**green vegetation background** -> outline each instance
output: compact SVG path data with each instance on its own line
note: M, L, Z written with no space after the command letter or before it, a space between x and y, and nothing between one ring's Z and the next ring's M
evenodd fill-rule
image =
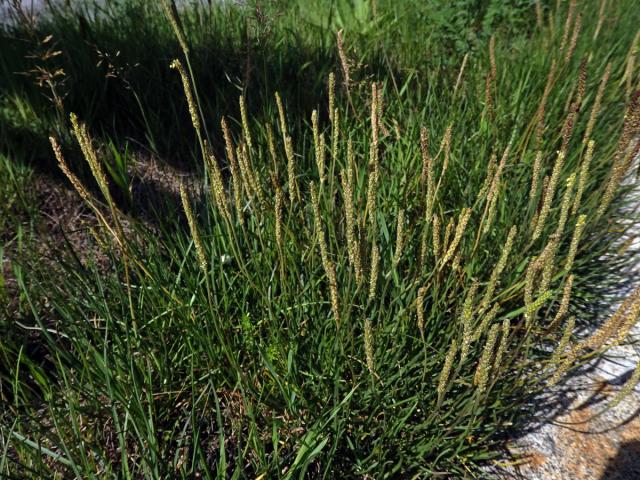
M480 467L502 457L505 440L531 418L532 400L562 363L552 353L562 339L584 340L584 327L603 325L601 302L623 283L632 252L615 253L638 211L626 203L623 186L605 211L599 210L619 154L624 117L638 84L637 63L627 75L640 20L634 0L611 1L598 28L600 1L579 1L582 29L570 57L560 47L568 2L538 2L525 0L501 1L287 1L201 4L179 12L206 138L228 181L228 156L219 121L227 117L235 144L246 143L237 97L245 95L254 147L250 158L269 199L263 210L248 192L245 211L229 222L216 207L212 192L189 192L204 247L206 270L199 265L194 234L175 194L137 202L132 164L152 158L200 178L206 167L179 76L168 67L173 58L186 59L160 3L126 0L55 7L35 25L25 16L0 31L0 236L3 240L0 330L0 474L15 477L108 478L344 478L472 477L486 475ZM69 120L72 111L89 126L119 209L127 217L125 249L98 224L87 254L65 236L49 246L36 202L35 179L43 176L64 182L47 137L56 136L70 165L97 198L108 199L76 144ZM444 228L451 219L451 238L466 206L473 209L467 229L462 231L455 268L431 252L420 260L423 236L433 237L432 218L424 218L420 126L429 130L431 152L442 182L435 208ZM348 257L340 173L352 171L355 178L353 189L366 263L371 242L382 252L374 297L356 281ZM574 199L566 180L578 172L585 183L582 200L558 234L552 280L533 310L525 301L527 268L544 252L563 217L562 198ZM540 239L530 237L544 193L530 190L537 151L542 152L541 176L551 176L566 135L566 121L586 70L585 91L558 181L558 192ZM364 205L371 166L371 82L379 82L383 104L376 228L368 227ZM274 94L283 96L302 201L289 204L286 157ZM328 143L327 182L320 188L317 209L311 204L310 183L322 179L315 162L311 115L316 108ZM498 305L494 318L475 303L474 279L482 298L513 226L519 231L491 303ZM596 145L588 177L582 173L587 153L583 138L600 80L610 62L611 77L591 139ZM477 388L476 370L507 320L514 329L498 335L506 347L485 388ZM438 391L446 358L470 326L479 334ZM554 325L569 274L574 276L570 313L578 317L578 328L565 334L566 317ZM329 297L333 285L319 246L325 238L336 270L341 316L339 328ZM536 144L537 114L553 62L559 69L546 105L541 141ZM492 221L487 218L489 184L508 145L512 149L498 183ZM563 269L580 214L588 220L572 271ZM283 227L274 212L273 172L287 194ZM327 80L335 72L340 128L331 126ZM497 72L487 101L490 38L494 38ZM342 29L351 78L348 91L336 34ZM424 335L416 327L416 301L424 285ZM441 139L452 129L448 170L443 171ZM582 351L573 368L602 351L599 346ZM474 316L464 325L466 297L471 297ZM276 135L277 158L270 158L269 131ZM285 228L285 246L275 245L276 228ZM400 261L396 260L397 237L404 230ZM347 159L347 140L354 145L354 166ZM93 248L106 256L105 262L92 257ZM523 316L534 311L533 328ZM638 124L624 130L637 135Z

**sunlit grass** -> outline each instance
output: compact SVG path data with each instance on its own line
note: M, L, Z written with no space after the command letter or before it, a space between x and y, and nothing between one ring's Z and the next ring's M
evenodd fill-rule
M119 182L101 163L100 142L72 115L73 131L98 187L89 189L66 162L71 147L51 137L56 160L99 220L94 242L111 260L109 269L64 258L51 267L33 259L16 265L16 279L24 297L21 304L47 353L38 358L7 342L0 350L6 362L0 398L9 412L1 418L0 471L10 474L144 478L205 477L227 478L339 478L480 475L480 466L499 456L504 435L525 416L528 399L584 361L622 339L637 319L640 299L635 292L610 319L600 319L591 335L577 335L581 303L599 293L591 278L607 269L602 260L625 234L623 181L637 153L640 122L637 67L630 68L636 24L622 1L606 11L615 21L600 24L597 16L578 17L572 9L542 9L537 23L533 4L527 40L499 30L455 70L393 76L391 69L343 82L354 58L347 44L336 48L335 63L317 68L335 73L317 80L316 104L308 111L283 94L260 95L260 103L249 109L239 91L223 117L210 117L206 90L191 68L192 39L176 16L173 27L183 49L167 82L185 95L169 99L175 121L190 125L205 188L201 194L182 185L178 202L184 214L159 217L153 227L126 217L107 185ZM615 283L616 276L602 273L602 288ZM373 61L380 51L372 47L360 55ZM406 52L391 57L400 62L416 58Z

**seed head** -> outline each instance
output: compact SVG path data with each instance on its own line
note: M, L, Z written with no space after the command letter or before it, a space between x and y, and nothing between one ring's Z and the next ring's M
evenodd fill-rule
M633 294L632 294L627 303L627 307L621 315L625 316L618 331L613 343L616 345L624 341L633 327L637 324L638 318L640 315L640 289Z
M535 283L538 271L539 271L538 262L538 258L535 256L529 261L525 277L525 281L524 302L526 308L525 313L525 318L529 323L531 320L531 315L526 312L533 311L533 309L529 307L533 304L533 298L535 287Z
M370 268L369 293L369 301L374 300L377 288L377 284L379 268L380 257L379 250L376 244L374 242L371 249Z
M340 134L340 129L339 110L336 108L333 114L333 121L331 152L331 157L334 161L337 159L339 142Z
M444 158L440 175L437 188L438 189L447 170L450 157L451 147L452 131L453 125L449 125L446 130L444 135L442 141L440 148L444 153Z
M561 237L564 231L570 208L572 205L572 201L573 189L575 182L576 178L576 174L574 173L566 180L566 187L565 191L561 205L561 212L556 229L555 234L557 237Z
M491 74L487 74L485 81L485 104L488 118L493 120L494 114L494 110L492 90L492 79Z
M618 256L621 256L625 254L629 249L629 248L635 244L638 237L637 235L631 235L623 242L617 250L616 252Z
M510 320L507 318L505 318L502 323L502 327L500 341L496 354L494 364L494 369L498 370L501 366L503 357L507 350L509 342L510 326Z
M325 180L325 163L324 150L321 146L319 129L318 120L318 115L317 110L313 110L311 119L312 121L312 127L314 143L315 157L316 163L318 170L321 185Z
M606 407L607 409L611 409L615 407L625 398L631 393L640 382L640 361L636 366L634 370L622 389L620 389L612 399L608 403Z
M487 201L485 206L485 210L483 214L483 219L487 219L484 225L483 233L487 233L491 227L495 213L500 187L501 176L510 153L511 145L509 143L503 154L494 176L487 195Z
M196 103L194 97L189 79L185 70L180 60L175 59L170 63L170 68L177 70L181 78L183 88L192 122L193 127L198 135L200 134L201 128L200 120Z
M169 5L166 0L164 0L162 3L163 8L172 28L180 46L185 56L188 56L189 52L189 47L178 19L177 14L177 10L173 1L171 1Z
M457 77L456 82L453 93L454 97L461 83L465 69L467 62L468 62L469 52L467 52L464 56L461 64L459 72Z
M577 94L576 99L574 103L572 108L578 113L581 108L583 102L586 90L587 74L587 58L583 58L580 63L579 72Z
M335 106L335 74L332 72L329 73L328 86L329 93L328 95L329 99L328 100L328 104L329 118L332 123L333 121L333 115Z
M378 159L379 126L379 119L377 85L374 81L371 86L371 116L370 114L371 130L372 135L371 138L371 143L374 148L372 150L370 159L371 163L377 163Z
M424 314L424 306L425 298L427 291L427 287L421 287L418 289L416 303L417 323L418 329L421 335L422 339L424 339L424 325L425 321Z
M571 108L569 112L566 117L563 127L562 132L562 142L560 150L566 154L568 150L569 143L571 139L573 133L577 118L577 112L575 109L575 105L572 104Z
M54 137L50 136L49 139L56 158L58 162L59 167L68 179L76 191L85 202L91 205L91 196L77 176L70 170L63 156L61 148L57 141Z
M295 174L295 162L292 141L291 137L287 136L284 143L285 145L285 152L287 159L287 170L288 180L289 196L290 202L293 206L293 204L296 198L300 199L300 196Z
M542 157L542 151L537 151L536 156L532 169L532 180L530 194L530 204L534 202L537 196L538 187L541 167Z
M225 189L220 169L219 169L217 161L213 154L209 152L207 155L207 160L206 165L211 181L215 204L217 208L223 215L227 221L231 222L231 214L229 210Z
M281 134L283 138L286 138L288 134L287 127L286 117L284 108L282 100L279 92L275 92L275 97L278 111Z
M558 309L555 316L551 323L549 328L550 330L561 323L568 310L571 297L572 288L574 280L574 275L568 275L563 291L563 293Z
M458 251L455 255L453 259L451 268L452 272L457 272L460 270L462 263L462 252Z
M576 4L576 0L571 0L569 4L566 21L565 22L562 40L559 48L560 52L563 52L567 42L569 39L569 35L570 29L575 13Z
M536 0L535 2L536 20L536 24L538 29L542 29L544 20L542 8L541 0Z
M283 200L283 194L282 190L276 180L275 195L275 233L276 243L278 248L282 248L283 244Z
M527 325L529 325L535 314L549 299L551 297L552 293L549 289L539 295L538 298L528 305L526 307L525 314L525 318L528 319Z
M328 247L325 237L321 219L319 201L315 185L312 181L310 187L315 229L318 236L321 253L321 257L324 269L329 283L332 309L336 324L340 324L339 300L335 268L329 256Z
M369 175L367 191L367 205L366 210L369 214L370 223L374 230L374 232L377 224L376 214L376 204L377 188L379 180L379 168L377 162L375 163L370 163L369 168ZM370 149L374 149L373 144Z
M548 242L543 251L538 258L539 268L542 272L542 279L539 287L538 288L538 292L545 292L549 288L555 266L555 257L560 240L560 236L555 233L550 236Z
M467 357L473 334L472 322L473 318L474 302L478 287L478 282L474 281L468 291L464 301L461 321L463 328L463 337L461 345L461 349L460 364L462 364Z
M460 241L466 230L466 227L471 214L471 208L465 208L460 214L454 237L445 254L443 260L442 265L445 265L452 257L454 253L460 242Z
M443 397L446 390L454 360L457 352L456 340L452 340L450 347L446 356L444 364L439 376L438 387L437 385L438 399L438 403L441 403Z
M634 137L640 130L640 104L638 101L640 98L640 90L637 95L631 102L625 115L625 121L623 126L623 130L614 158L612 169L606 189L599 206L596 216L599 217L604 213L611 203L618 187L621 181L624 177L632 160L637 155L640 148L640 142L636 142L636 147L629 152L627 150Z
M545 118L546 105L554 83L557 68L557 64L554 58L552 62L547 78L545 87L536 115L536 148L540 147L542 140L542 136L544 132L545 124L544 120Z
M576 18L570 44L565 56L565 64L569 62L572 57L576 47L582 24L582 15L583 14L579 13Z
M366 361L367 367L371 375L375 375L373 334L371 323L370 319L366 318L365 321L364 337L365 345L365 351Z
M578 353L587 349L598 350L608 342L616 344L623 340L629 330L636 322L640 308L640 288L636 288L622 303L607 321L587 338L580 343L576 348Z
M480 324L474 333L471 341L476 341L483 335L487 328L493 321L497 316L500 309L500 305L497 301L488 312L484 315Z
M184 184L180 183L180 194L183 207L194 243L195 247L201 270L206 274L208 269L208 264L203 244L200 237L195 219Z
M491 196L487 204L486 217L486 221L483 228L483 233L488 233L492 226L496 214L497 200L501 181L499 178L496 184L496 195Z
M405 213L404 209L399 209L397 217L397 222L396 239L395 250L393 260L393 265L397 265L399 262L403 251L404 245L404 233Z
M422 161L421 184L423 186L427 184L429 178L433 178L432 165L432 160L429 151L429 138L428 131L426 127L422 126L420 132L420 144Z
M580 168L578 184L575 197L572 208L572 214L575 215L578 211L589 174L590 163L591 163L593 156L593 152L595 143L593 140L589 140L587 147L587 151L584 159Z
M571 271L573 264L577 251L579 244L586 222L586 215L579 215L574 231L569 251L567 257L565 265L565 271Z
M271 125L267 125L267 141L269 153L273 164L273 168L276 173L278 170L278 157L276 153L276 149L275 144L273 131Z
M487 309L495 291L499 278L505 267L517 233L517 228L514 224L510 230L500 258L493 270L484 296L480 305L480 310L483 311Z
M347 147L347 167L348 167L347 171L348 175L347 178L349 183L353 188L355 184L355 169L356 171L355 157L352 140L348 138Z
M380 84L378 84L376 90L377 100L376 98L377 104L377 115L378 127L384 131L386 136L388 133L382 122L382 120L384 113L384 105L383 90ZM399 129L399 123L393 126ZM399 138L399 135L396 136Z
M438 215L434 213L433 220L433 250L434 256L436 260L440 253L440 220Z
M572 334L575 326L575 317L571 316L567 321L565 325L561 339L556 347L550 360L550 364L553 365L557 363L564 353L571 339Z
M420 244L419 267L419 271L423 271L425 264L427 256L428 248L428 238L427 229L426 225L423 225L421 236Z
M341 180L343 192L346 226L347 249L349 260L355 271L356 282L360 284L363 277L362 267L360 259L360 247L356 232L356 219L355 210L353 202L353 187L350 181L350 174L343 170L341 173Z
M474 378L474 383L477 387L479 393L483 393L487 385L491 368L493 361L494 350L500 325L494 324L490 330L478 364Z
M495 83L497 79L497 71L495 53L495 36L491 35L489 45L490 67L490 73L492 81Z
M350 97L350 86L351 82L350 67L350 63L344 49L344 44L343 31L339 30L337 33L337 42L338 52L340 60L343 73L344 86L348 96ZM329 110L332 112L334 110Z
M565 159L565 153L560 150L557 155L553 170L544 193L544 197L543 202L533 235L532 240L537 240L541 235L543 231L547 217L551 208L552 202L554 197L557 184Z
M558 383L558 382L564 375L573 365L577 359L575 345L570 347L570 348L562 362L559 364L551 377L548 383L549 386L552 387ZM555 359L552 355L552 365L558 363L559 359ZM554 354L558 352L559 356L562 352L559 347ZM566 329L565 332L571 334ZM565 346L562 350L566 350ZM561 342L565 339L563 338Z
M453 232L454 224L455 223L453 218L450 218L445 229L444 239L442 245L442 249L444 254L446 252L445 248L449 245L449 241L452 233Z
M246 144L237 147L237 156L239 160L240 170L247 195L250 197L254 195L258 197L258 201L261 207L262 208L266 208L267 203L259 181L252 167Z
M238 220L241 226L244 222L242 200L242 192L243 188L242 175L238 161L236 157L231 137L225 118L221 117L221 126L225 140L227 159L229 163L232 177L233 190L235 210Z
M632 292L617 309L614 314L589 336L580 342L574 344L569 351L562 362L557 368L549 383L553 385L570 369L582 353L586 350L597 351L604 347L608 343L614 345L619 343L626 335L630 329L635 324L640 313L640 287ZM556 348L556 354L553 358L554 362L562 353L564 349Z
M631 45L627 58L627 62L625 72L623 76L623 80L627 79L626 80L626 92L627 96L631 96L633 87L632 83L634 78L635 66L636 57L640 48L640 29L636 35Z
M594 32L593 39L594 43L598 36L604 21L605 15L604 16L606 6L607 4L607 0L601 0L600 5L600 7L598 17L598 22L596 28Z

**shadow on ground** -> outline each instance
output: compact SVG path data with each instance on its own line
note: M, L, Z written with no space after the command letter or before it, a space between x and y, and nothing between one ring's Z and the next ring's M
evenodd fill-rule
M623 444L614 458L608 464L604 473L599 480L625 480L640 479L640 440L634 440Z

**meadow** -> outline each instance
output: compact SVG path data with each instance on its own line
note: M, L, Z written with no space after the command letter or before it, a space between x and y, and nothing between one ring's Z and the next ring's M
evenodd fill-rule
M640 14L633 0L531 1L367 0L175 3L125 0L52 4L37 21L16 7L0 34L0 260L0 476L22 478L482 478L487 466L508 464L505 443L524 426L536 422L536 396L612 346L626 341L640 314L640 289L629 288L628 267L638 260L628 233L637 227L638 205L629 194L637 179L640 126ZM610 402L615 405L640 379L639 367Z

